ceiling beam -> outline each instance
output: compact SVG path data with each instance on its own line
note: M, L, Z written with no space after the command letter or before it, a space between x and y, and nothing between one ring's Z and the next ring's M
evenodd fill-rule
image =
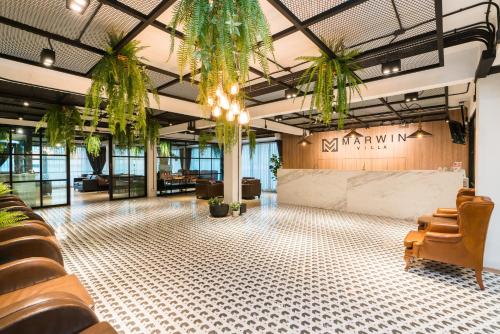
M402 120L403 119L399 112L394 109L391 104L390 104L383 98L379 98L379 99L382 103L385 106L400 119Z
M309 39L323 52L331 58L335 58L335 55L331 49L317 36L310 31L307 27L303 26L301 21L291 12L289 8L284 5L280 0L268 0L269 3L275 8L284 16L300 31Z

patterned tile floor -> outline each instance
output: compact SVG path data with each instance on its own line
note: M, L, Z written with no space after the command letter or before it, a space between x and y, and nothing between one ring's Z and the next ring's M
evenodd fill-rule
M206 203L189 197L175 197L108 202L40 210L55 228L62 246L67 270L77 274L96 301L96 311L101 319L109 320L120 333L500 333L500 275L485 273L486 291L478 291L471 271L431 262L419 262L408 273L403 270L402 239L415 224L391 219L292 206L277 206L274 195L264 195L261 207L253 207L241 218L209 219Z

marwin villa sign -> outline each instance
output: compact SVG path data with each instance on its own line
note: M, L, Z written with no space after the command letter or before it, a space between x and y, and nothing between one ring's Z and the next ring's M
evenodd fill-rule
M387 145L392 143L399 142L406 142L407 137L406 133L398 133L396 134L385 134L372 136L356 137L344 137L328 139L322 139L322 143L321 148L322 152L326 153L331 152L338 152L340 147L347 146L354 146L358 150L378 150L387 149Z

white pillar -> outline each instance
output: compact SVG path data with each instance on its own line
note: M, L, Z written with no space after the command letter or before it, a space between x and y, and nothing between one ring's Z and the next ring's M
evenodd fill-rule
M498 135L500 128L500 74L496 74L477 80L477 90L476 94L477 100L476 123L476 151L475 182L476 194L490 197L495 204L495 208L490 220L485 250L484 265L489 268L500 269L500 141Z
M156 163L157 153L156 146L154 146L147 144L147 166L146 170L147 180L147 197L156 197L157 195L156 191L157 191L156 187L157 183Z
M224 152L224 201L229 204L233 202L241 202L241 129L238 136L238 141L235 145L230 152Z

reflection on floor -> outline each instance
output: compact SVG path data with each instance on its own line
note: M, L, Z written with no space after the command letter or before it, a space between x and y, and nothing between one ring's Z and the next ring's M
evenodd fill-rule
M403 238L414 223L385 218L335 212L309 208L276 205L274 195L264 195L261 207L251 207L243 217L218 219L208 218L207 202L187 196L96 203L83 206L45 209L40 211L56 228L63 250L67 270L77 274L95 299L98 318L108 320L122 333L449 333L500 333L500 275L485 273L485 292L477 289L472 271L426 261L416 265L409 273L403 270Z
M87 192L83 192L75 191L75 190L71 188L71 204L75 206L101 202L105 201L109 201L109 192L107 191Z

